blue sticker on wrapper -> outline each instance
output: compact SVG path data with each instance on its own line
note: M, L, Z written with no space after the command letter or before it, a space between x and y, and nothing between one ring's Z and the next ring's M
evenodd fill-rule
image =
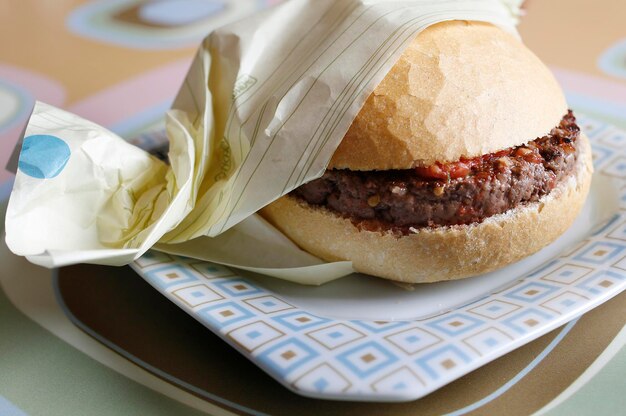
M70 149L66 142L56 136L48 135L33 135L24 138L18 164L19 170L25 174L34 178L41 179L46 179L53 178L60 174L69 160L71 153Z

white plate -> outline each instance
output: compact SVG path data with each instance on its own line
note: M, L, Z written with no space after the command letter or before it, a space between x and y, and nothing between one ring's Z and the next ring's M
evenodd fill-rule
M421 285L411 292L383 280L361 275L354 275L320 287L305 287L278 280L230 270L217 265L151 251L132 266L154 287L288 388L302 395L320 398L368 401L405 401L419 398L440 387L569 321L621 292L626 286L626 136L617 129L586 118L579 118L593 144L596 172L587 204L571 229L557 241L535 255L501 270L468 280Z

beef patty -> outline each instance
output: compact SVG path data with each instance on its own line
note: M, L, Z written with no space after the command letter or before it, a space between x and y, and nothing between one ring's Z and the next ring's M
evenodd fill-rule
M527 144L471 159L465 159L452 163L436 163L429 166L403 170L371 171L327 170L323 176L299 187L289 194L312 204L325 207L351 220L360 227L376 230L392 230L409 233L411 228L443 226L475 223L523 204L535 202L548 193L573 172L578 154L577 145L579 130L572 112L568 111L559 124L550 133Z

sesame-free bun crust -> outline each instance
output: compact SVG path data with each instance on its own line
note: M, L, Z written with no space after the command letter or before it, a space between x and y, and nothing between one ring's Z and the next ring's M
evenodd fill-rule
M462 157L474 157L525 143L548 134L567 111L566 101L558 84L546 66L514 36L490 24L464 21L451 21L433 25L421 32L405 51L400 59L368 98L333 156L328 168L345 168L353 170L373 170L404 169L436 162L456 161Z
M575 173L537 203L529 204L489 218L479 224L419 229L414 233L407 235L362 230L346 219L322 207L313 206L289 196L282 197L262 210L261 214L303 249L327 261L351 260L356 271L402 282L417 283L458 279L485 273L507 265L532 254L556 239L570 226L581 209L589 190L592 170L590 146L585 136L580 134L580 153Z

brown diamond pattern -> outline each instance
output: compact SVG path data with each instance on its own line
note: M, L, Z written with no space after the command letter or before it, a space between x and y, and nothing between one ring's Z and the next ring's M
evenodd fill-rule
M372 362L372 361L376 360L376 357L370 353L369 353L365 355L364 355L361 357L360 357L363 362L368 363Z

